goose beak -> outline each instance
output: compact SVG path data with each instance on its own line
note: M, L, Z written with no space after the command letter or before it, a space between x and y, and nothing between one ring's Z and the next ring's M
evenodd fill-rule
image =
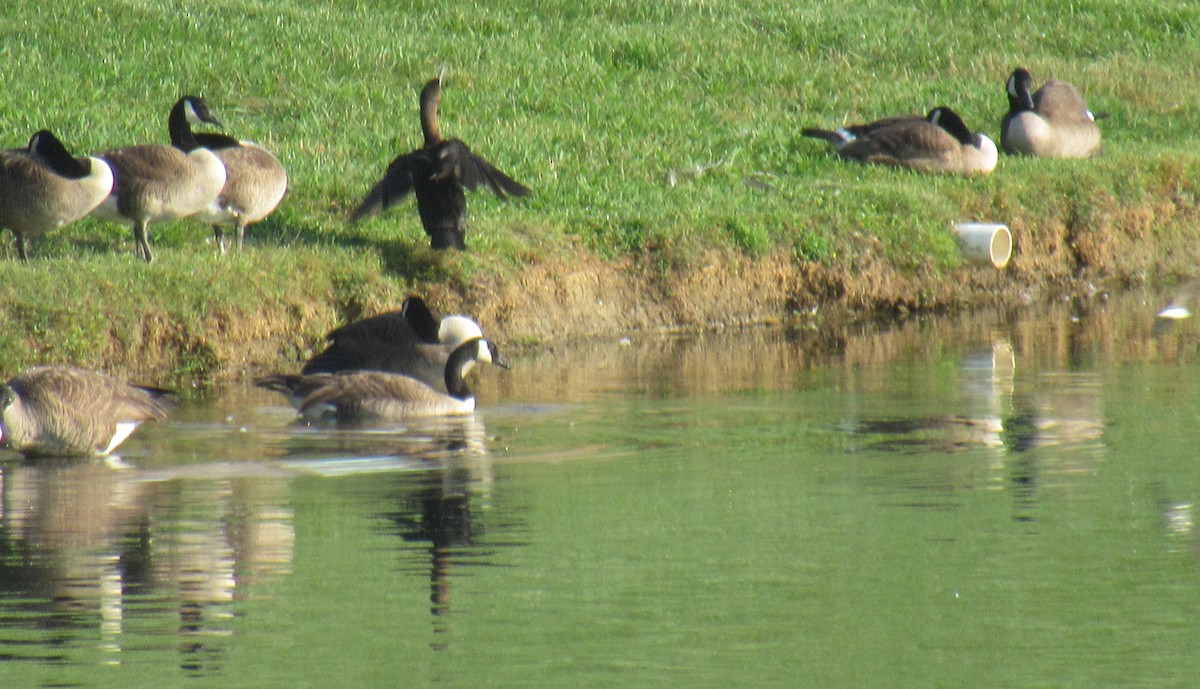
M508 370L509 368L508 362L502 358L498 349L491 341L487 341L487 344L491 358L491 363L503 369Z

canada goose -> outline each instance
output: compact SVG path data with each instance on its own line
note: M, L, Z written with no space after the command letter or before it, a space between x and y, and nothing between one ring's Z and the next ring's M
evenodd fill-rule
M461 344L451 353L444 370L444 382L449 394L443 393L415 378L395 373L376 371L351 371L305 375L273 375L255 380L256 385L282 394L289 398L306 418L332 416L341 422L359 422L372 420L469 414L475 410L475 399L464 378L478 362L486 362L507 368L494 345L483 338L473 338Z
M198 113L187 99L181 99L171 110L168 121L172 140L178 138L189 150L188 154L171 145L145 144L110 150L98 154L113 167L115 182L112 194L91 214L102 219L133 224L138 254L148 262L152 260L146 227L155 220L183 218L197 213L209 206L222 190L227 176L224 164L211 150L195 145L188 122L220 124L210 113Z
M1052 158L1090 158L1102 152L1100 130L1082 95L1072 84L1060 81L1049 81L1031 95L1032 77L1025 68L1017 68L1009 77L1006 87L1010 108L1002 120L1001 144L1004 152Z
M169 391L148 387L130 385L93 371L66 366L43 366L29 369L15 376L0 388L0 447L13 449L31 457L108 455L118 446L144 421L164 419L171 406Z
M401 309L372 316L335 329L326 335L327 347L308 361L302 369L301 374L334 373L351 370L375 370L402 374L413 377L434 388L443 389L445 366L451 352L464 342L484 336L480 326L468 317L457 315L436 319L422 299L414 296L406 299Z
M924 171L957 174L988 174L995 168L998 156L994 142L985 135L972 132L952 109L943 106L931 110L925 119L914 117L897 117L831 131L814 128L802 129L803 135L829 141L839 156L860 162L905 167Z
M351 217L352 223L391 207L400 201L411 191L415 194L420 217L434 249L454 248L465 251L466 207L464 188L473 190L484 184L500 199L527 196L531 191L474 154L459 138L443 139L439 126L437 114L444 68L438 76L425 84L420 96L420 113L424 142L423 147L393 159L382 179L377 182Z
M225 184L217 198L206 208L196 214L196 218L212 224L219 251L225 253L223 230L224 226L231 226L237 231L237 249L242 250L245 228L269 215L279 204L287 190L288 178L282 165L275 156L258 144L218 133L192 133L186 118L183 123L186 130L171 129L172 144L187 154L201 146L210 150L224 163L226 171ZM211 122L216 120L203 99L195 96L184 96L175 106L191 107L201 121Z
M18 258L27 260L27 240L76 221L89 213L109 195L113 185L113 172L105 161L93 157L75 158L52 132L43 129L32 136L26 148L0 152L0 229L7 228L13 232Z

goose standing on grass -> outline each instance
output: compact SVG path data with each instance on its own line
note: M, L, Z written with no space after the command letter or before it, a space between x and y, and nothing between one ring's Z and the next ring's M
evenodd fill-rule
M102 219L132 224L138 253L147 262L153 260L146 230L152 221L182 218L196 214L211 205L223 189L227 177L225 166L212 151L196 144L189 125L204 122L220 126L210 114L197 112L187 99L180 99L171 110L168 121L172 140L178 138L189 150L188 154L171 145L145 144L109 150L99 154L114 169L115 181L112 194L91 214Z
M465 250L466 204L464 189L474 190L484 184L502 201L509 196L523 197L529 194L529 190L474 153L459 138L444 139L440 130L437 113L444 69L437 76L425 84L420 96L420 115L424 141L423 147L393 159L382 179L377 182L351 217L352 223L387 209L399 202L411 191L415 194L421 221L434 249L453 249Z
M201 146L210 150L224 163L226 171L225 184L217 198L206 208L196 214L196 218L212 225L220 253L225 254L223 228L230 227L235 228L238 251L243 248L245 228L269 215L279 204L287 190L288 178L285 169L275 156L258 144L218 133L192 133L187 119L184 119L185 131L172 128L171 135L172 144L187 154ZM184 96L175 107L191 108L201 121L217 122L202 97Z
M1006 87L1010 108L1002 120L1001 145L1006 153L1052 158L1089 158L1099 154L1102 150L1100 130L1081 93L1071 84L1061 81L1048 81L1031 96L1032 76L1025 68L1017 68L1008 79Z
M7 228L13 232L18 258L27 260L27 240L76 221L95 209L110 193L113 186L113 173L109 165L99 158L89 157L77 158L72 156L61 141L49 130L40 130L32 136L26 148L0 152L0 229Z
M16 450L30 457L97 456L108 455L118 446L144 421L164 419L172 406L171 392L155 388L130 385L93 371L66 366L42 366L23 371L0 387L0 447Z
M451 353L462 343L483 336L480 325L465 316L455 315L437 319L421 298L413 296L406 299L400 310L382 313L337 328L326 335L327 347L308 361L302 369L301 374L334 373L353 370L372 370L403 374L417 379L432 387L442 389L446 364Z
M507 368L494 345L483 338L473 338L461 344L451 353L444 370L444 381L448 394L437 390L418 379L400 374L377 371L353 371L307 375L274 375L255 380L256 385L285 395L304 416L309 419L332 416L340 422L349 423L436 416L466 415L475 411L475 398L465 379L477 362L484 362Z
M860 162L910 168L927 172L957 174L987 174L994 170L999 156L994 142L988 136L970 131L958 114L947 106L932 109L925 119L914 117L899 117L833 130L809 128L803 130L802 135L829 141L840 157Z

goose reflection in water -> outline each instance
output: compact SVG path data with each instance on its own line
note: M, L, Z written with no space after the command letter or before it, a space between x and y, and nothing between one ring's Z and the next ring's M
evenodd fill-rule
M124 629L132 619L174 615L180 640L180 667L191 674L207 674L220 668L224 645L221 639L231 634L231 604L243 586L289 572L294 538L291 512L284 504L286 485L277 479L194 481L166 481L147 472L119 469L95 460L3 465L0 475L0 596L10 601L0 611L6 619L0 623L45 634L8 655L12 660L64 660L70 648L90 643L98 626L105 663L120 664Z
M491 458L485 449L483 424L473 416L456 419L444 419L426 438L427 458L433 459L425 472L397 474L394 483L396 510L384 515L395 527L395 533L407 543L428 543L428 569L419 570L429 578L430 610L435 638L430 645L434 650L444 650L450 646L450 626L452 575L456 567L489 566L498 547L509 545L497 539L497 532L512 530L513 525L482 518L492 500L493 476Z
M435 651L449 648L452 573L455 567L488 565L499 544L491 532L484 546L481 542L485 523L493 529L506 530L512 527L479 518L492 499L493 475L485 425L477 414L460 416L413 418L398 426L394 422L346 424L292 422L279 465L288 470L310 475L333 477L364 473L388 473L396 509L384 515L405 543L428 543L427 560L422 554L420 574L428 578Z
M965 354L958 367L959 401L953 414L898 417L850 417L841 422L841 429L851 441L850 452L869 451L895 455L918 456L982 451L990 460L990 481L1013 492L1015 521L1034 521L1037 490L1050 479L1072 481L1073 477L1088 473L1103 454L1103 391L1099 373L1086 371L1047 372L1017 375L1015 354L1005 341ZM952 465L928 465L924 475L891 473L888 480L906 482L906 487L953 487L970 480L971 473ZM929 506L945 506L945 502L920 503Z

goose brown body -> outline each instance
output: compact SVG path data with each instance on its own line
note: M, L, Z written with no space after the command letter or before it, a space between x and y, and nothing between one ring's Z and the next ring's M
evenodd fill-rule
M265 218L278 207L288 188L288 176L282 164L269 150L253 142L238 139L222 134L209 132L193 133L185 118L184 128L171 129L172 144L187 153L200 147L210 149L225 166L226 179L221 191L212 203L196 214L196 219L212 224L219 251L225 253L224 228L231 227L235 230L238 250L243 247L246 227ZM204 100L196 96L185 96L179 101L193 109L199 121L216 122Z
M943 106L930 111L926 118L908 117L895 117L836 130L810 128L802 131L803 135L830 141L838 156L859 162L909 168L928 172L958 174L989 174L995 167L997 160L995 144L987 137L970 131L954 110Z
M482 338L474 338L456 348L446 364L444 376L448 393L444 393L413 377L382 371L350 371L330 373L291 375L281 374L261 378L255 381L258 386L281 393L307 418L332 416L341 422L351 422L469 414L475 410L475 397L464 379L478 361L506 367L494 345Z
M90 157L78 158L72 157L60 140L48 130L42 130L32 136L27 148L0 152L0 228L8 228L13 234L18 257L23 260L27 258L27 240L76 221L95 209L110 193L113 185L112 169L102 160Z
M226 180L225 166L210 149L195 146L187 153L171 145L143 144L109 150L98 155L113 167L115 180L112 193L92 214L99 218L132 224L138 253L147 262L152 260L147 232L150 222L188 217L201 211L213 203L223 188ZM173 137L182 129L188 131L180 136L190 136L186 108L179 103L171 110L168 122Z
M302 369L302 374L330 373L357 370L372 370L403 374L417 379L436 389L445 391L444 374L450 353L465 341L482 336L482 330L474 321L463 316L448 316L437 320L420 297L408 297L400 310L382 313L339 327L326 335L327 347L308 361Z
M1047 82L1031 95L1032 78L1027 69L1017 68L1009 78L1006 86L1010 107L1001 124L1001 147L1007 153L1052 158L1090 158L1102 152L1101 133L1081 93L1070 83L1054 80Z
M53 456L88 456L109 454L128 437L138 425L146 421L164 419L171 407L170 392L161 389L131 385L93 371L66 366L46 366L33 368L14 376L0 390L0 446L18 451L30 457Z
M530 193L528 189L473 152L459 139L444 139L441 133L437 113L441 92L441 75L425 84L420 97L421 122L424 138L424 147L394 158L383 176L372 188L351 217L352 223L389 208L405 198L410 192L415 195L421 221L434 249L465 249L466 221L466 204L465 191L485 186L501 199L526 196Z

